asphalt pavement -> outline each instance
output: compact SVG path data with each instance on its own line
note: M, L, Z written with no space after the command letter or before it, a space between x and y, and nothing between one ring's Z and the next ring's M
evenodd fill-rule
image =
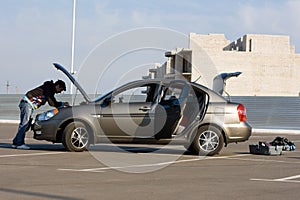
M100 144L91 147L90 151L77 153L65 151L62 145L32 139L33 133L29 132L25 141L32 149L24 150L12 149L10 145L17 129L17 124L0 124L0 172L1 176L0 187L0 199L68 199L72 200L95 199L120 199L124 200L141 199L174 199L208 199L212 200L217 199L298 199L300 195L300 134L292 131L286 132L258 131L252 135L249 141L236 144L230 144L222 150L220 154L210 157L201 157L192 155L179 145L158 146L160 145L122 144L115 145L109 144ZM254 155L249 153L249 144L255 144L259 141L271 141L277 136L283 136L294 142L296 146L296 151L285 151L279 156Z

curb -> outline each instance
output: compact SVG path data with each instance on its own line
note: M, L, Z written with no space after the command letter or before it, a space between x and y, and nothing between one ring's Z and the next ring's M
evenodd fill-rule
M275 135L281 134L286 135L300 135L300 130L296 130L280 129L257 129L253 128L252 130L252 134L263 134L261 133Z
M10 124L18 124L19 122L19 120L1 120L0 118L0 125L1 123Z

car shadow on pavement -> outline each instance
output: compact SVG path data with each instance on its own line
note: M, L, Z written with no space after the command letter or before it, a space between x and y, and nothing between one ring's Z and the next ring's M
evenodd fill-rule
M232 152L232 153L240 155L251 154L250 152Z
M88 150L88 151L93 152L108 152L129 153L150 153L167 154L192 155L189 151L180 149L169 148L161 147L162 148L156 147L141 147L126 145L105 145L107 144L101 145L102 144L98 145L91 145ZM50 144L26 144L31 148L28 150L35 150L54 151L61 151L65 152L67 151L62 144L54 144L48 143ZM7 143L0 143L0 148L10 149L14 149L11 144Z
M90 152L106 152L127 153L150 153L159 154L180 155L185 155L198 156L191 152L182 148L166 148L166 147L162 145L161 147L135 146L127 145L115 145L100 144L96 145L91 145L88 150ZM54 144L48 143L50 144L28 144L26 145L30 147L29 151L31 150L52 151L56 151L67 152L67 151L62 144ZM9 149L14 149L11 144L7 143L0 143L0 148Z
M66 151L63 145L61 144L28 144L26 145L30 147L29 151L30 150L38 150L55 151ZM13 146L12 145L7 143L0 143L0 148L12 149L16 149L11 147Z
M164 154L183 155L195 155L190 152L186 150L181 149L167 148L163 146L161 147L149 147L145 146L145 147L126 145L92 145L94 146L90 146L89 151L92 152L109 152L128 153L149 153Z

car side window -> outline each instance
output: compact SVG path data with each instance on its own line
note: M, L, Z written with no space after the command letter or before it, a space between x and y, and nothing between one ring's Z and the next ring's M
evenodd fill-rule
M147 85L144 85L128 89L117 94L113 94L113 103L133 103L148 102L152 102L154 97L155 91L157 87L157 85L155 84L151 84Z
M172 87L168 87L164 89L164 93L162 99L160 100L164 101L176 99L180 99L180 96L182 92L183 86L182 84L177 84L175 85L170 86Z

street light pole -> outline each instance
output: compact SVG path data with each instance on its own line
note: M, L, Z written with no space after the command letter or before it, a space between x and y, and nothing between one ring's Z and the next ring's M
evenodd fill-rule
M72 42L71 63L71 67L70 72L73 76L74 74L74 50L75 44L74 46L75 42L75 25L76 9L76 0L73 0L73 11L72 26ZM73 90L73 86L71 83L70 88L70 93L71 95Z

